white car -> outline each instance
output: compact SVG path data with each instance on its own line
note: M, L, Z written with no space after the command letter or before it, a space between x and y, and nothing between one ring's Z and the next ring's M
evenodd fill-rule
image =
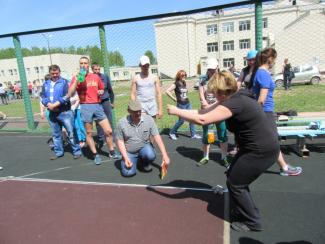
M295 77L292 79L291 84L302 83L315 84L319 84L321 80L321 76L319 70L317 66L309 65L302 65L298 66L294 66L293 70ZM273 75L273 79L275 82L277 87L283 87L284 84L283 79L283 74L275 74L277 75Z

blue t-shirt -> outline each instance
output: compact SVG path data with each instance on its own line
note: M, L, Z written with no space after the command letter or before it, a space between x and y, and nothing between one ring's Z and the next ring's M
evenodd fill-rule
M261 69L258 69L256 73L253 81L253 85L252 90L253 88L253 92L256 96L257 101L258 99L260 94L260 90L264 88L264 89L268 89L268 91L265 102L264 101L263 110L266 112L273 112L274 110L274 104L273 93L275 88L275 84L271 77L270 73L264 69L260 68Z

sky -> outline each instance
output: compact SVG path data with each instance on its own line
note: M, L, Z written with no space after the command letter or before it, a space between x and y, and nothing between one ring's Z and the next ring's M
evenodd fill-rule
M66 26L129 18L172 12L182 11L213 6L233 2L234 0L156 0L138 0L134 1L130 0L97 0L89 1L81 0L77 1L67 0L46 1L32 0L27 1L15 0L0 0L1 11L0 18L0 35L10 33ZM107 26L106 27L106 34L108 50L113 51L117 50L123 54L127 66L136 64L139 56L143 54L146 50L150 50L156 53L154 30L153 24L155 20ZM60 32L48 33L23 36L20 38L22 47L29 47L36 46L41 47L46 47L49 41L50 46L60 47L94 45L99 45L98 28L88 28L90 29L75 30ZM11 38L0 39L0 48L5 48L13 46Z

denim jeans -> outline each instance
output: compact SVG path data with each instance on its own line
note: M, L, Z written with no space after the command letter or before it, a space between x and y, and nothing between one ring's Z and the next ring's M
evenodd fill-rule
M75 132L75 136L77 140L77 142L81 142L81 141L85 142L86 140L86 132L84 127L84 123L82 122L80 113L80 109L75 109L74 114L74 120Z
M179 117L178 121L176 123L172 129L170 131L171 134L175 134L179 128L180 127L182 126L185 121L185 120ZM185 109L188 110L192 109L191 103L183 104L185 105L177 103L177 107L181 109ZM195 125L193 123L189 123L191 135L192 137L196 134Z
M74 133L74 115L72 110L68 110L68 111L58 113L50 112L49 117L49 122L52 132L54 147L54 152L56 156L63 156L64 152L62 134L62 126L66 129L68 136L68 141L72 148L73 155L79 155L81 154L81 150L79 144L75 142Z
M146 166L150 164L155 160L156 156L155 152L151 144L147 144L137 153L131 153L127 152L127 154L129 158L132 163L132 167L131 168L127 168L123 159L121 162L121 171L123 176L127 177L132 176L136 174L137 165L138 161L141 165L142 166Z

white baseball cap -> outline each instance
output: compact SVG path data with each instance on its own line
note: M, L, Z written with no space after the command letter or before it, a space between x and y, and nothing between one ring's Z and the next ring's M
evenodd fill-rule
M209 58L207 61L207 69L217 69L218 65L218 61L214 58Z
M150 66L150 60L148 56L144 55L140 57L140 64L142 65L149 64Z

